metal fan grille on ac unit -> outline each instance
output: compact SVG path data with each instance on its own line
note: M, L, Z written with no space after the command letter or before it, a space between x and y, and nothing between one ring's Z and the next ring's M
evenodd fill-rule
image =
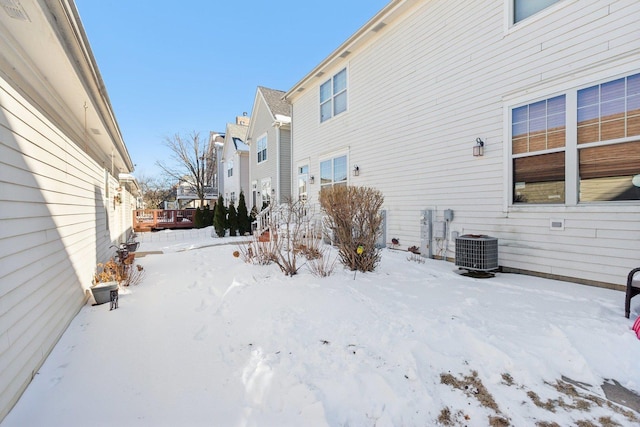
M498 268L498 239L496 238L483 235L464 235L456 238L455 243L455 265L468 270L485 271L490 271Z

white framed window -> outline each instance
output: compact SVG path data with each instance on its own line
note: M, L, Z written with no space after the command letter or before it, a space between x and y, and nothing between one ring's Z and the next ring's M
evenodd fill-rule
M347 185L347 180L348 176L347 169L347 154L327 159L320 162L320 179L321 189L324 188L337 185Z
M298 199L302 201L306 201L308 194L308 177L309 169L308 165L303 165L298 168Z
M227 162L227 175L228 177L232 177L233 175L233 170L234 164L233 160L231 160Z
M511 143L512 204L559 204L574 205L579 203L604 202L640 201L640 73L581 88L567 90L565 94L510 109Z
M320 121L323 122L347 110L347 70L344 68L320 86Z
M561 0L508 0L510 4L511 18L512 24L515 24L529 17L538 13L554 4L559 2Z
M256 145L257 145L257 163L261 163L267 160L267 135L265 134L259 138Z
M515 108L511 112L511 123L512 133L511 144L513 159L513 203L565 203L565 159L566 131L565 119L566 115L566 95L561 95Z

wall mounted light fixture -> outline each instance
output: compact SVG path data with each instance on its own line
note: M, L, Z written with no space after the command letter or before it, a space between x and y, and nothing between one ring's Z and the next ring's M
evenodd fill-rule
M476 138L476 144L473 148L473 156L483 156L484 154L484 142L480 137Z
M315 179L314 175L311 175L309 178L309 182L310 184L314 184Z
M353 176L359 176L360 170L359 166L358 165L354 165L352 172Z

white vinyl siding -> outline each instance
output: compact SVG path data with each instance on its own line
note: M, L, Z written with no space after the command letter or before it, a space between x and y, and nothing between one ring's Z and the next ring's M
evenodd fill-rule
M0 196L0 284L0 305L2 309L2 329L0 333L0 359L3 381L0 387L1 408L7 410L28 383L75 315L86 302L86 293L91 284L97 261L104 262L113 254L110 245L124 238L127 228L122 228L121 220L126 214L130 228L133 213L122 211L127 208L129 195L124 193L121 205L114 203L118 182L58 128L0 78L0 126L3 130L0 140L0 166L3 181Z
M638 71L637 57L628 53L637 49L637 22L640 16L640 1L584 2L564 0L504 34L504 0L459 3L440 1L411 3L401 17L385 26L341 62L331 63L322 72L331 77L348 65L348 111L318 125L319 87L324 81L310 77L303 92L292 91L294 164L307 158L314 184L309 183L309 201L316 201L320 185L320 163L324 155L348 147L349 163L358 164L363 172L357 178L357 185L373 186L383 192L387 217L387 234L410 246L420 244L420 211L431 207L436 221L442 221L444 208L456 212L449 229L460 234L484 234L500 238L500 266L608 283L623 283L630 267L635 266L640 245L640 224L637 220L640 207L632 202L614 206L598 205L510 206L510 108L563 94L569 89L591 85ZM454 257L455 241L449 236L439 255ZM478 136L485 142L484 157L473 157L472 149ZM564 231L550 230L552 217L565 220Z

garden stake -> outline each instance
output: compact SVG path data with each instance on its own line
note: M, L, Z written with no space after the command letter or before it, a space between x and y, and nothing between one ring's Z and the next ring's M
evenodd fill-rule
M362 245L359 245L357 248L356 252L359 256L363 254L364 249ZM357 271L357 265L356 268L354 272L354 280L355 280L358 269Z

